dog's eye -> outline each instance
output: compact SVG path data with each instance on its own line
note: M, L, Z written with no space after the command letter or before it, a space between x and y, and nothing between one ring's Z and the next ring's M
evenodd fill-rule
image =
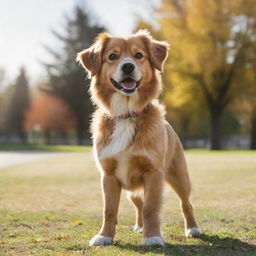
M133 56L138 59L141 59L143 57L142 53L138 53L140 52L137 53Z
M115 60L119 58L118 57L116 54L110 54L108 58L111 60Z

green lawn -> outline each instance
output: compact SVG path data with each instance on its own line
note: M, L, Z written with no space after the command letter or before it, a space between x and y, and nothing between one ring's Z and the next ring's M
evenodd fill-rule
M162 214L163 218L162 225L163 235L167 244L165 248L149 248L141 245L143 235L131 232L134 219L133 207L127 200L124 192L122 197L119 214L119 223L114 245L103 248L92 248L88 246L89 239L96 234L101 225L102 205L99 177L90 151L63 154L49 159L25 164L0 170L0 255L43 255L112 255L154 255L207 256L256 255L256 212L255 208L256 196L256 152L233 152L217 153L188 151L186 154L193 184L192 198L196 215L204 234L200 239L186 239L183 235L183 222L177 199L174 193L167 187L165 191L165 197Z
M3 151L17 151L15 150L24 151L39 151L58 152L82 152L90 150L90 147L86 146L70 145L46 145L42 144L24 143L16 143L4 142L0 142L0 152Z

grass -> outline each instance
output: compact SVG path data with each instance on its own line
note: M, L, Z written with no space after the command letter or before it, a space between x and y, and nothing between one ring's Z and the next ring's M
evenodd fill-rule
M30 143L18 143L4 142L0 142L0 151L14 151L18 150L19 151L39 151L58 152L82 152L87 151L91 148L87 146L69 145L49 145Z
M102 203L98 172L93 161L91 152L77 152L58 156L41 161L29 163L0 170L0 255L65 255L145 255L210 256L256 255L256 214L255 209L256 195L255 191L256 177L256 154L231 152L222 154L197 152L190 151L186 154L193 184L192 200L195 206L195 214L205 234L199 239L186 239L183 235L183 222L176 196L167 186L165 190L164 202L162 214L162 229L166 243L166 248L149 248L141 245L142 239L141 234L133 233L134 210L132 205L127 201L123 192L119 213L119 222L114 246L102 248L92 248L88 246L89 239L98 232L101 224Z
M244 150L235 149L219 150L200 149L187 149L186 152L189 153L197 153L202 154L200 153L206 154L204 153L215 154L213 153L218 154L227 154L231 153L244 154L255 154L256 152L256 150L242 149Z

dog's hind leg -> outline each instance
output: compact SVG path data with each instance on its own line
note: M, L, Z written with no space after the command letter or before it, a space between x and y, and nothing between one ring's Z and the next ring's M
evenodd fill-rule
M178 140L177 143L174 155L172 162L165 175L166 180L171 186L177 194L180 200L181 208L184 217L185 231L185 235L188 237L195 237L201 234L200 229L197 224L193 213L193 209L189 199L191 190L191 185L190 180L182 147L180 142Z
M133 203L136 209L136 219L134 229L135 233L136 232L142 233L143 231L143 223L142 218L143 220L142 213L143 205L143 201L142 197L143 197L142 193L138 192L128 192L127 196Z

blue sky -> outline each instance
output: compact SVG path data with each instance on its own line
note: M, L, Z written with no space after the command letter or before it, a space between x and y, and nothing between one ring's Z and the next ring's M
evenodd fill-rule
M47 59L46 53L42 46L43 43L49 45L58 47L50 31L51 28L57 29L64 24L64 20L63 16L65 13L71 15L73 9L76 3L87 7L100 23L104 24L109 31L113 34L126 34L131 33L137 15L141 16L143 19L150 20L151 14L148 5L149 2L156 6L159 0L0 0L0 66L5 68L9 77L16 76L21 65L25 65L33 82L42 79L44 72L37 59Z

